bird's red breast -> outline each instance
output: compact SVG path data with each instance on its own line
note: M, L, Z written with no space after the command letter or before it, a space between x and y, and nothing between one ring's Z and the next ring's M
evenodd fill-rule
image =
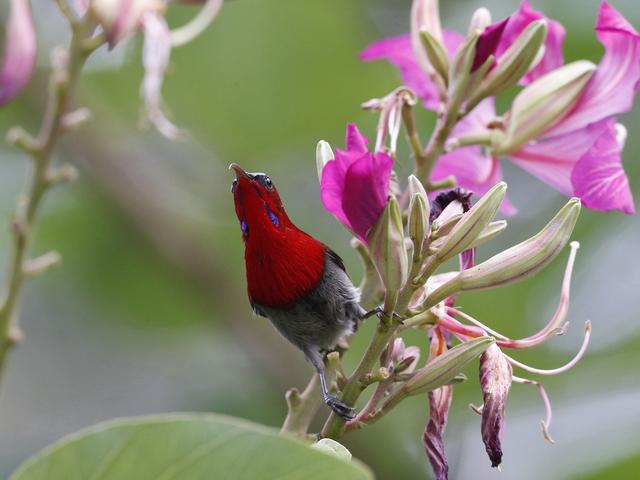
M290 221L283 207L277 191L265 174L249 174L236 165L232 165L237 174L233 189L236 212L241 225L245 247L245 257L248 295L251 303L274 307L286 307L292 305L318 285L324 275L326 246L298 228Z

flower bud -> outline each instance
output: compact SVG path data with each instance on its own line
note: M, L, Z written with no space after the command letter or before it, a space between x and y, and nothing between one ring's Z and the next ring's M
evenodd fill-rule
M462 343L434 358L422 368L416 371L412 378L407 381L401 388L409 395L432 391L450 382L472 361L479 357L490 345L494 344L494 338L487 336L482 336Z
M545 266L558 254L568 241L575 225L581 208L579 199L573 197L540 232L531 238L496 255L470 269L462 271L455 281L459 282L460 291L473 290L496 287L516 282L534 274Z
M507 226L507 220L498 220L500 221L491 222L486 226L474 241L471 246L476 247L483 244L497 236L505 230Z
M122 39L140 28L140 23L144 14L149 11L158 12L163 11L165 7L165 0L92 0L90 6L92 13L105 32L110 48L112 48Z
M402 218L397 201L394 196L391 196L377 222L367 236L367 241L373 262L384 285L388 291L396 291L403 287L407 279L408 271L408 262L404 239Z
M471 80L471 72L476 56L476 46L481 34L477 31L470 34L458 50L454 58L450 76L449 92L450 100L447 122L454 122L458 117L458 109L463 101L468 95L468 87Z
M428 31L437 41L442 42L443 38L439 13L439 0L413 0L411 12L411 42L414 53L419 64L423 70L430 74L434 71L423 48L420 36L421 31Z
M322 171L324 167L329 161L334 160L334 156L333 152L329 143L323 140L318 142L316 149L316 163L319 181L323 180L322 179Z
M402 356L396 364L394 372L397 373L406 373L404 374L412 373L415 369L420 358L420 349L415 346L410 346L405 349Z
M20 92L31 78L36 59L37 47L36 35L33 23L31 8L28 0L10 0L10 11L5 31L4 53L0 70L0 106L6 104Z
M491 14L489 10L483 7L477 9L472 16L470 22L468 30L468 34L469 34L475 31L482 31L491 24Z
M483 230L494 217L504 197L507 187L506 183L501 182L496 185L479 200L469 211L465 213L452 230L443 240L442 245L438 250L436 254L437 261L442 262L460 253L470 247Z
M498 139L498 144L494 149L494 153L498 155L507 154L517 150L523 145L537 136L564 116L575 104L579 98L585 86L595 71L596 67L592 62L582 60L562 66L539 78L522 90L513 101L508 118L505 135Z
M493 344L480 356L480 384L483 394L483 401L481 431L486 450L493 467L498 467L502 461L501 438L505 423L505 407L512 381L512 367L497 345Z
M449 58L444 46L436 37L427 30L420 30L420 39L427 57L432 67L440 76L443 80L446 87L449 81Z
M545 20L541 19L532 22L527 26L513 43L499 58L496 65L485 77L471 94L467 103L466 111L471 111L482 99L496 94L516 84L529 69L537 55L546 38L547 32L547 25Z
M411 197L409 207L408 231L414 248L414 254L421 251L424 240L428 234L429 228L429 221L430 209L428 197L421 183L414 175L410 175L408 189Z

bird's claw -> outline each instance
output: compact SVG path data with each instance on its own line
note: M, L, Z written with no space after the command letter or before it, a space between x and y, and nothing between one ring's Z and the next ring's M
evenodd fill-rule
M353 420L355 417L355 408L347 405L336 398L330 396L325 398L325 402L332 410L335 414L339 416L346 421Z
M379 306L373 309L368 311L364 314L362 318L366 319L374 315L378 317L379 320L381 320L385 313L383 307ZM393 319L397 321L398 323L403 324L406 317L401 316L394 312L393 315Z

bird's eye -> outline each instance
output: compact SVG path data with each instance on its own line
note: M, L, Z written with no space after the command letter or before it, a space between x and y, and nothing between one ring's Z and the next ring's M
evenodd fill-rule
M235 179L232 184L231 189L231 193L235 193L235 190L238 182L237 179Z
M271 189L273 186L272 182L270 178L271 177L265 176L263 182L266 188Z

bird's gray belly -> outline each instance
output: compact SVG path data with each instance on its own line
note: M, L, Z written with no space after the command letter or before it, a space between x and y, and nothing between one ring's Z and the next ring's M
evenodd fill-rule
M306 350L310 347L319 350L332 350L341 336L351 334L357 327L357 323L364 312L358 301L359 294L346 273L328 261L321 282L308 294L291 306L284 308L266 306L257 304L253 305L255 312L260 315L268 318L277 330L292 343L302 350Z

